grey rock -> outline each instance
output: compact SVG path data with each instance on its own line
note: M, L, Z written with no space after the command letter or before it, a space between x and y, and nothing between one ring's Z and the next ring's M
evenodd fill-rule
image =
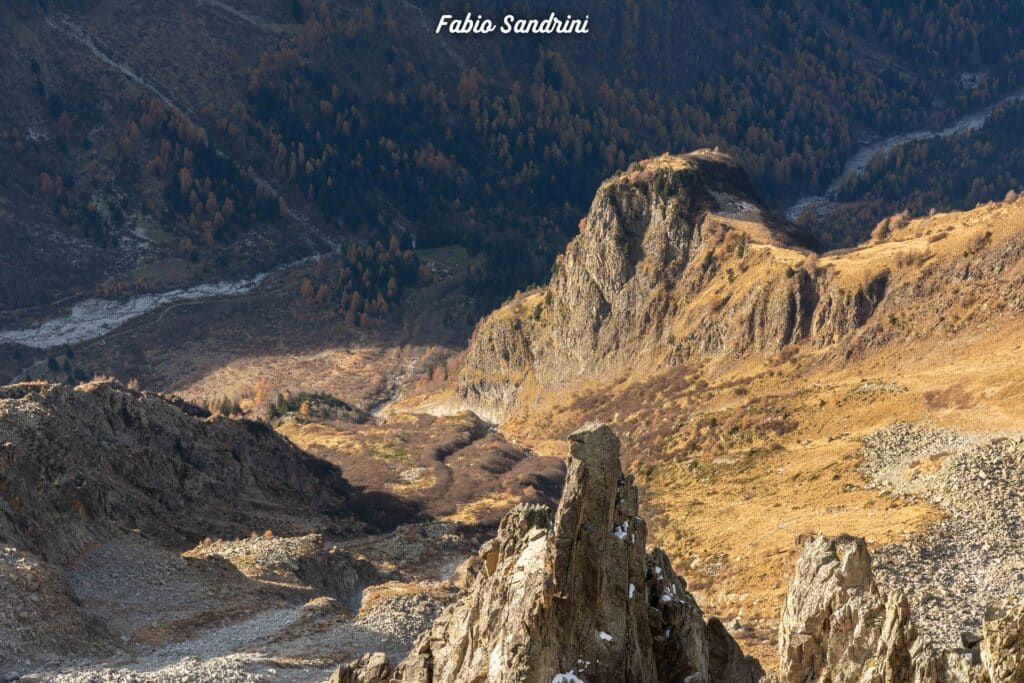
M1024 602L1017 596L987 610L980 647L981 651L981 662L992 683L1024 683Z
M799 560L781 617L779 643L781 683L999 683L1024 681L1024 611L1016 601L988 610L980 644L980 657L962 648L941 649L920 636L906 596L901 591L882 589L873 576L870 554L863 539L850 537L828 538L819 535L807 541Z
M431 630L420 637L409 656L398 667L393 680L406 682L459 683L484 680L550 683L559 674L576 676L585 681L671 681L742 682L759 680L763 673L757 661L745 656L718 620L708 622L661 549L645 552L646 524L637 514L637 489L621 471L618 439L606 425L588 425L570 436L571 454L566 486L555 515L542 506L520 505L501 521L497 538L481 548L482 568L469 589L436 620Z
M329 683L387 683L391 673L391 667L390 662L386 654L379 652L364 655L358 659L340 666L331 677Z

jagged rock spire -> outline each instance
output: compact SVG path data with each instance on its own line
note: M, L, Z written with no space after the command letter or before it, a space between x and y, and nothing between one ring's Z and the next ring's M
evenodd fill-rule
M606 425L590 424L570 436L571 455L565 489L556 513L536 505L520 505L502 519L497 538L481 547L481 568L471 587L436 620L431 630L422 635L392 676L393 681L432 683L507 682L543 683L588 681L674 681L740 683L759 680L763 672L755 660L745 656L717 619L709 623L662 551L645 552L646 524L637 514L637 488L621 471L618 439ZM350 671L346 680L363 680L359 671Z

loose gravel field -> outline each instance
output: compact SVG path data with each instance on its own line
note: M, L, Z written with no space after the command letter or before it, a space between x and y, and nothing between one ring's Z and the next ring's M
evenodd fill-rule
M915 497L931 502L945 512L945 517L927 530L902 542L874 551L874 567L881 584L907 592L923 636L937 645L959 647L962 633L978 634L986 605L1024 591L1024 434L979 435L903 423L899 423L874 434L864 442L862 470L871 485L897 496Z

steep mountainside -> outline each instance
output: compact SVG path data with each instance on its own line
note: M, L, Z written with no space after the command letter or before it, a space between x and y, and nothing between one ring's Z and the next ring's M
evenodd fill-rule
M4 513L0 520L0 540L61 564L95 545L135 530L164 544L185 547L207 536L235 537L270 528L282 532L325 531L348 536L363 529L352 513L358 512L358 497L335 467L302 452L262 423L207 417L192 405L172 403L162 397L128 391L115 384L100 382L76 388L39 383L8 386L0 390L0 502Z
M1012 3L905 3L897 7L866 0L828 5L801 0L769 4L696 0L665 5L601 0L587 5L593 31L587 36L525 37L499 42L486 37L437 35L433 29L442 13L464 14L461 3L390 0L375 3L250 0L139 2L128 0L12 0L0 9L0 82L8 96L0 121L0 148L8 162L0 178L0 233L13 248L0 253L0 266L17 276L0 279L0 309L33 307L96 291L157 290L257 272L349 239L403 240L403 247L458 244L487 262L473 289L483 307L541 276L564 245L598 182L639 157L718 144L741 158L760 190L779 208L803 193L822 191L865 138L948 124L959 115L989 104L1019 87L1024 59L1016 46L1023 22ZM474 12L527 16L578 11L576 4L562 0L552 4L483 2ZM980 198L993 198L989 185L1007 176L997 158ZM829 243L848 243L850 235L821 231Z
M577 237L554 265L551 285L528 293L483 321L477 328L458 381L458 394L476 412L499 423L507 419L518 402L524 405L553 388L596 377L607 377L629 368L638 357L648 364L721 354L777 351L801 334L802 318L808 315L806 278L789 275L803 258L777 226L765 222L750 184L742 170L726 155L705 151L681 157L664 157L640 163L601 186Z
M1024 205L1014 200L981 205L968 213L938 213L912 221L897 215L857 248L818 255L793 245L784 228L759 204L735 163L723 154L706 152L647 160L602 185L576 239L557 262L549 285L519 294L478 325L454 385L439 394L407 398L402 405L438 413L469 408L500 425L505 434L543 454L565 453L560 441L584 420L605 420L622 436L654 538L671 553L702 605L738 628L736 638L764 661L774 644L787 576L797 553L794 538L807 533L862 535L887 561L880 574L887 583L915 582L927 590L941 574L945 586L986 567L984 588L950 592L943 586L940 601L921 599L922 621L949 648L949 633L979 624L984 606L969 595L999 596L1024 558L1013 548L1020 532L974 521L1006 507L996 495L978 498L949 474L949 499L973 500L964 518L933 526L951 505L926 488L930 471L961 460L941 456L949 441L945 431L922 430L880 476L867 465L894 420L956 430L953 443L986 443L1019 436L1024 379L1019 362L1024 324ZM955 551L941 551L945 528L964 541ZM1003 477L999 464L984 467L987 477ZM932 624L932 611L952 615Z
M1024 276L1024 235L1017 227L1022 210L1013 205L994 205L963 217L940 214L899 227L881 239L852 250L821 256L796 247L766 211L758 205L741 170L725 155L703 151L680 157L663 157L640 163L600 187L579 235L556 262L550 284L518 297L478 325L458 379L457 394L472 410L501 423L554 392L627 375L649 376L657 370L690 363L736 365L746 356L765 362L781 353L807 352L824 365L860 359L872 352L962 331L984 309L987 321L1013 317L1024 309L1019 287ZM962 317L954 312L966 303L971 309Z

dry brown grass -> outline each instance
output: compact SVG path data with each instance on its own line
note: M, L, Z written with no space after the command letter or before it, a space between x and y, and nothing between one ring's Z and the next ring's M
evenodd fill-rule
M828 351L804 349L796 364L767 366L757 359L726 360L703 367L678 367L663 376L619 378L606 385L591 383L576 387L573 395L553 396L504 428L509 435L543 453L564 455L564 435L589 418L609 421L623 438L625 457L642 488L642 513L648 516L652 542L664 546L708 613L749 625L736 634L743 646L769 665L776 660L775 641L778 616L798 550L798 541L808 533L850 533L864 536L874 545L896 541L934 521L938 513L927 505L893 499L868 488L856 469L861 438L897 420L921 421L975 431L1019 429L1024 420L1024 367L1018 362L1024 345L1024 322L1012 318L977 331L924 342L912 349L895 345L856 359L841 368L816 360ZM941 457L918 463L915 471L923 474L941 465ZM892 390L862 390L873 384L896 387Z

